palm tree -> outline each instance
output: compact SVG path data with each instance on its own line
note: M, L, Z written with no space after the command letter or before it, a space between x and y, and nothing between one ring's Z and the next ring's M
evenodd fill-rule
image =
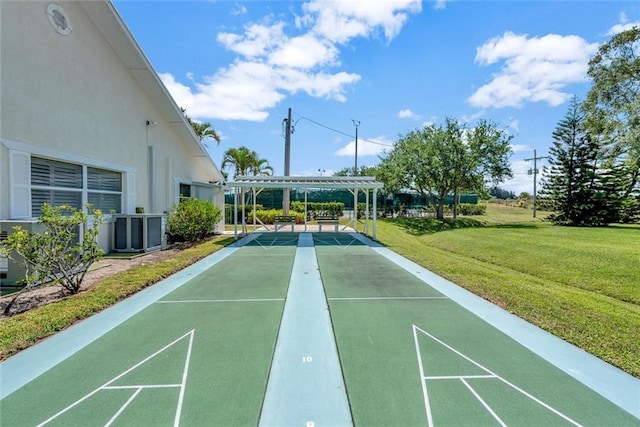
M271 175L273 172L273 167L271 167L266 159L260 158L257 152L244 146L236 148L231 148L225 151L221 166L221 170L227 167L233 168L233 176L235 180L238 176L253 175ZM245 190L241 187L241 195L243 215L246 203L245 196Z
M190 118L186 113L186 109L181 106L181 111L192 128L197 137L202 141L206 138L211 138L215 140L218 146L220 144L221 140L220 136L215 130L210 123L206 122L202 123L197 122Z
M255 151L251 150L244 146L236 148L231 148L225 151L221 167L223 169L230 166L234 171L233 176L234 179L239 176L249 175L250 172L254 171L258 154Z
M251 172L255 175L260 175L271 176L273 173L273 168L266 159L256 159L255 165L254 166Z
M187 118L191 125L194 131L201 141L207 138L211 138L215 140L218 146L220 144L221 140L220 136L217 133L213 128L210 123L206 122L202 123L198 123L193 121L189 118Z

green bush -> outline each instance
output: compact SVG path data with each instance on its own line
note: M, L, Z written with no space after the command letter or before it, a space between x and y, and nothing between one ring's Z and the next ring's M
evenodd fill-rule
M314 219L318 216L335 216L339 217L343 216L344 206L345 206L343 202L313 202L308 204L308 211L310 219Z
M472 204L462 203L457 206L457 210L459 214L464 215L484 215L486 212L486 208L487 208L486 204Z
M168 229L171 240L176 241L182 240L192 242L200 240L213 231L214 227L220 220L222 215L221 210L210 201L194 198L184 198L177 205L173 206L167 220Z
M225 222L228 224L234 224L233 216L234 208L233 204L226 204L225 207ZM244 206L245 212L245 218L251 218L252 216L253 208L253 204ZM237 211L237 222L240 223L242 222L242 210L243 206L238 204ZM257 203L256 210L263 210L263 205Z
M304 213L305 211L305 206L304 202L298 201L291 201L290 204L290 211L298 212L300 213ZM308 205L310 211L310 207L311 203L310 202Z
M270 209L268 210L256 210L256 216L262 223L267 224L274 224L274 217L277 215L283 215L283 209ZM296 218L296 224L304 224L304 213L290 211L290 215L295 216Z

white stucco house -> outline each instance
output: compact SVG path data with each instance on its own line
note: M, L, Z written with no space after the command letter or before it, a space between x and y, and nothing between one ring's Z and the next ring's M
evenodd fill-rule
M0 1L0 232L9 231L14 224L29 224L38 216L43 202L81 207L89 202L106 213L115 213L101 231L100 244L105 251L136 248L136 224L144 224L144 231L155 234L150 246L157 246L157 238L165 236L163 215L182 195L207 199L224 208L223 177L204 146L195 134L114 7L109 0L94 1ZM133 218L133 238L125 228L130 227Z

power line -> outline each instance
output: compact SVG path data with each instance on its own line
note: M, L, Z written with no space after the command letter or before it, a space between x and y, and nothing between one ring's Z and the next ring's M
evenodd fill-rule
M303 119L309 121L314 124L332 131L339 134L349 137L355 137L350 134L336 129L318 122L312 119L305 116L300 116L293 124L292 133L296 132L295 131L295 126L299 121ZM383 143L362 138L359 138L360 141L363 141L378 145L390 147L395 146L392 144L387 144Z

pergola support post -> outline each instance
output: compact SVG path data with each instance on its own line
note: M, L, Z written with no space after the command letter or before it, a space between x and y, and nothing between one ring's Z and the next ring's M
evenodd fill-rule
M376 233L377 213L377 189L374 188L373 191L373 230L372 234L373 240L376 240Z

